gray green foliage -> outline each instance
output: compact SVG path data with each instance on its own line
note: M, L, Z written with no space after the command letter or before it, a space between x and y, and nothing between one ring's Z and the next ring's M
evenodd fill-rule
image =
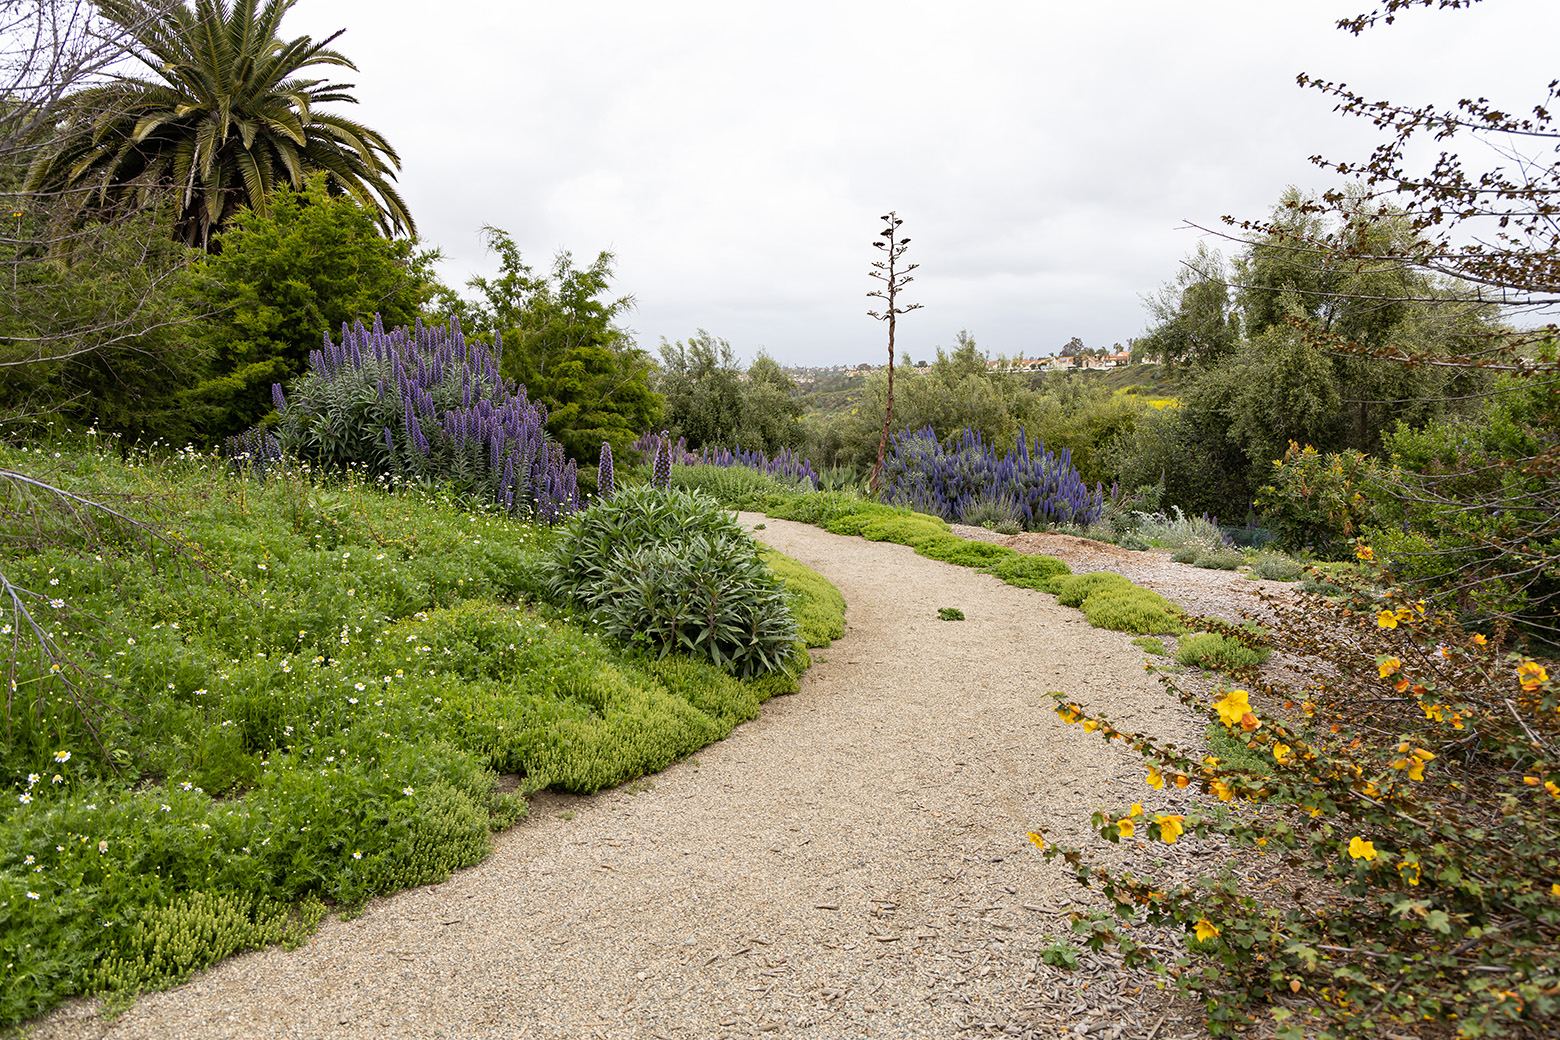
M690 449L718 446L762 451L772 454L783 448L801 446L806 436L799 419L802 411L794 382L772 357L761 351L744 377L729 343L701 329L686 341L661 342L661 369L656 387L665 399L665 423L674 437L685 437Z
M1254 640L1244 640L1233 635L1208 632L1201 632L1181 638L1174 657L1178 663L1191 667L1198 667L1212 670L1231 671L1256 667L1271 657L1271 650L1264 646L1254 644Z
M558 599L585 607L608 636L664 656L675 651L702 657L744 678L787 670L794 657L798 631L782 585L766 568L756 543L715 499L695 492L644 487L621 489L612 502L598 502L578 515L564 530L544 564L550 590Z

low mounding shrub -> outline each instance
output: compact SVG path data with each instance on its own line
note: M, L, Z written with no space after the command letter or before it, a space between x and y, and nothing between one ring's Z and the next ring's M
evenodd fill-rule
M860 535L871 541L887 541L916 548L928 540L947 536L949 532L947 524L935 518L921 514L903 514L873 518L861 528Z
M1304 575L1304 566L1292 558L1278 554L1262 554L1253 561L1251 575L1255 578L1266 580L1289 582L1299 581Z
M1234 671L1258 666L1271 656L1271 650L1261 646L1252 646L1232 636L1210 632L1202 632L1183 638L1178 645L1175 656L1176 661L1183 665L1221 671Z
M999 456L995 449L983 443L979 432L966 427L950 449L943 447L930 426L915 432L896 435L884 469L885 500L900 503L947 520L990 516L993 522L1003 519L1020 521L1031 530L1052 522L1086 525L1098 519L1103 511L1104 491L1098 486L1091 492L1073 466L1068 448L1053 454L1038 439L1032 448L1021 428L1015 450Z
M578 509L577 466L546 433L547 410L499 374L498 348L465 340L456 322L447 327L403 327L385 333L376 316L373 328L344 326L339 345L326 336L322 349L310 352L310 370L293 383L290 399L276 383L272 396L280 418L274 430L280 450L331 470L355 467L390 478L453 485L457 493L482 498L513 512L529 509L548 524ZM252 459L255 442L252 437L229 446Z
M1198 517L1185 514L1179 506L1172 506L1173 516L1165 513L1138 514L1137 534L1155 548L1190 549L1199 552L1231 544L1220 527L1211 519L1205 516ZM1177 553L1177 562L1192 562L1192 559L1181 560Z
M563 601L583 606L610 637L644 647L658 657L678 650L705 658L742 678L784 671L796 656L797 628L782 584L765 566L758 546L714 498L685 490L638 487L620 490L612 502L599 502L573 518L543 563L550 592Z
M783 494L785 489L779 480L758 470L739 466L723 467L702 464L676 467L670 471L670 485L686 490L702 492L716 499L729 508L761 508L769 498Z
M1129 580L1113 572L1097 571L1069 577L1057 582L1056 589L1059 604L1072 607L1081 607L1090 596L1106 591L1117 592L1128 592L1135 588Z
M860 497L847 491L822 491L814 493L796 495L789 500L767 507L768 515L780 519L786 519L828 528L829 523L838 518L859 512L870 507Z
M1044 555L1016 554L996 560L985 569L1008 584L1021 587L1053 592L1057 579L1070 575L1071 571L1067 564L1055 557Z
M1173 605L1161 595L1150 590L1134 585L1124 577L1108 572L1093 572L1055 579L1054 584L1059 604L1081 608L1091 626L1142 635L1162 633L1177 634L1185 631L1185 626L1172 611Z
M1237 550L1226 548L1215 548L1198 554L1191 562L1196 567L1207 569L1236 570L1244 561L1244 555Z
M1016 554L1013 549L985 542L963 540L951 535L927 538L919 544L915 550L919 555L965 567L982 568Z
M1092 627L1144 635L1154 633L1178 634L1185 631L1185 627L1171 610L1172 604L1156 592L1135 586L1127 593L1105 592L1090 596L1082 605L1086 619Z

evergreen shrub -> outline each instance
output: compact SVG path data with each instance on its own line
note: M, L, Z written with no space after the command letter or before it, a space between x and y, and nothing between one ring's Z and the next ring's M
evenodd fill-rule
M1254 646L1234 636L1210 632L1201 632L1182 638L1174 655L1177 662L1185 666L1224 671L1234 671L1259 666L1271 656L1271 650L1264 646Z
M546 433L547 410L499 375L498 359L501 348L466 340L455 322L446 327L402 327L386 333L376 316L373 328L343 326L340 344L326 335L322 349L310 352L309 371L294 382L290 399L278 383L272 388L279 419L274 429L281 451L333 471L352 468L400 480L452 485L457 493L492 502L511 512L529 510L549 524L579 507L577 466ZM247 439L230 446L230 450L248 451Z
M1057 580L1071 574L1070 568L1062 561L1052 556L1014 553L1014 555L998 559L985 569L1010 585L1050 592L1054 592Z
M561 601L585 607L607 635L664 656L675 651L693 653L743 678L786 670L796 656L797 628L782 584L765 566L757 544L714 498L696 492L648 487L621 489L612 502L599 502L574 517L543 563L550 592Z
M1017 554L1012 548L984 542L967 541L951 535L928 538L918 545L915 550L919 555L965 567L982 568Z

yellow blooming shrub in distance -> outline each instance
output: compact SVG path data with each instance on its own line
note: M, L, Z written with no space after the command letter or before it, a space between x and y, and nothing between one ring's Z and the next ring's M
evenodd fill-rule
M1282 1039L1402 1036L1506 1038L1560 1037L1560 689L1553 662L1533 652L1513 652L1511 631L1467 632L1452 618L1398 594L1376 554L1359 547L1360 575L1340 577L1346 598L1273 600L1272 649L1300 665L1282 678L1242 677L1244 687L1198 696L1161 670L1161 682L1256 756L1217 756L1114 728L1109 719L1055 693L1064 720L1097 722L1096 735L1124 743L1143 756L1154 797L1164 796L1167 779L1205 796L1204 806L1137 804L1119 819L1104 811L1094 814L1099 835L1194 843L1216 833L1226 845L1273 854L1317 877L1327 898L1297 900L1288 892L1246 882L1241 867L1191 883L1168 884L1135 866L1131 874L1102 864L1088 848L1049 844L1043 854L1070 863L1079 882L1110 898L1118 915L1107 931L1129 965L1161 959L1133 936L1132 922L1179 926L1196 939L1178 976L1179 987L1202 1001L1216 1035L1250 1028Z

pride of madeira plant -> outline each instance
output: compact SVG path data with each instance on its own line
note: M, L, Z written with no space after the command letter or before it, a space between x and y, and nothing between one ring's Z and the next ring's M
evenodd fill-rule
M1222 1033L1269 1015L1281 1040L1370 1036L1551 1037L1560 1034L1560 686L1545 663L1518 652L1501 652L1501 635L1468 634L1451 617L1403 597L1363 543L1356 551L1374 583L1356 587L1351 601L1274 602L1279 621L1269 634L1275 650L1310 663L1302 682L1252 680L1251 689L1220 690L1211 706L1169 684L1188 705L1209 713L1215 748L1245 745L1237 764L1122 731L1057 694L1060 716L1110 740L1121 739L1145 757L1149 787L1192 787L1224 805L1209 815L1102 809L1093 816L1102 838L1165 841L1214 833L1312 876L1301 892L1242 885L1238 871L1192 885L1167 885L1093 864L1084 851L1033 841L1074 865L1081 883L1100 886L1121 919L1180 925L1197 937L1179 983L1206 1001L1211 1027ZM1148 958L1124 928L1101 926L1094 945L1117 939L1130 963Z
M310 370L293 384L290 399L277 384L272 395L280 418L275 434L281 451L329 469L357 468L399 480L451 484L458 493L495 503L510 512L529 510L549 524L578 509L577 467L546 433L547 410L499 374L500 341L493 347L463 338L459 325L402 327L386 333L376 316L372 328L343 326L339 344L326 335L322 349L310 352ZM238 448L249 450L255 438L250 437Z
M1068 448L1052 454L1038 439L1032 446L1021 428L1015 450L999 455L995 448L984 443L979 431L966 427L949 448L940 443L930 425L917 431L896 434L884 472L885 500L953 521L966 520L979 504L1002 506L1006 514L1030 530L1051 521L1085 526L1100 518L1104 508L1104 489L1098 486L1091 491L1073 466Z
M611 501L600 501L573 518L543 563L550 591L560 599L586 607L610 637L645 648L658 656L687 651L744 678L785 671L795 657L797 629L782 585L766 567L756 543L716 500L698 492L640 486L620 489ZM657 461L670 457L664 450Z

